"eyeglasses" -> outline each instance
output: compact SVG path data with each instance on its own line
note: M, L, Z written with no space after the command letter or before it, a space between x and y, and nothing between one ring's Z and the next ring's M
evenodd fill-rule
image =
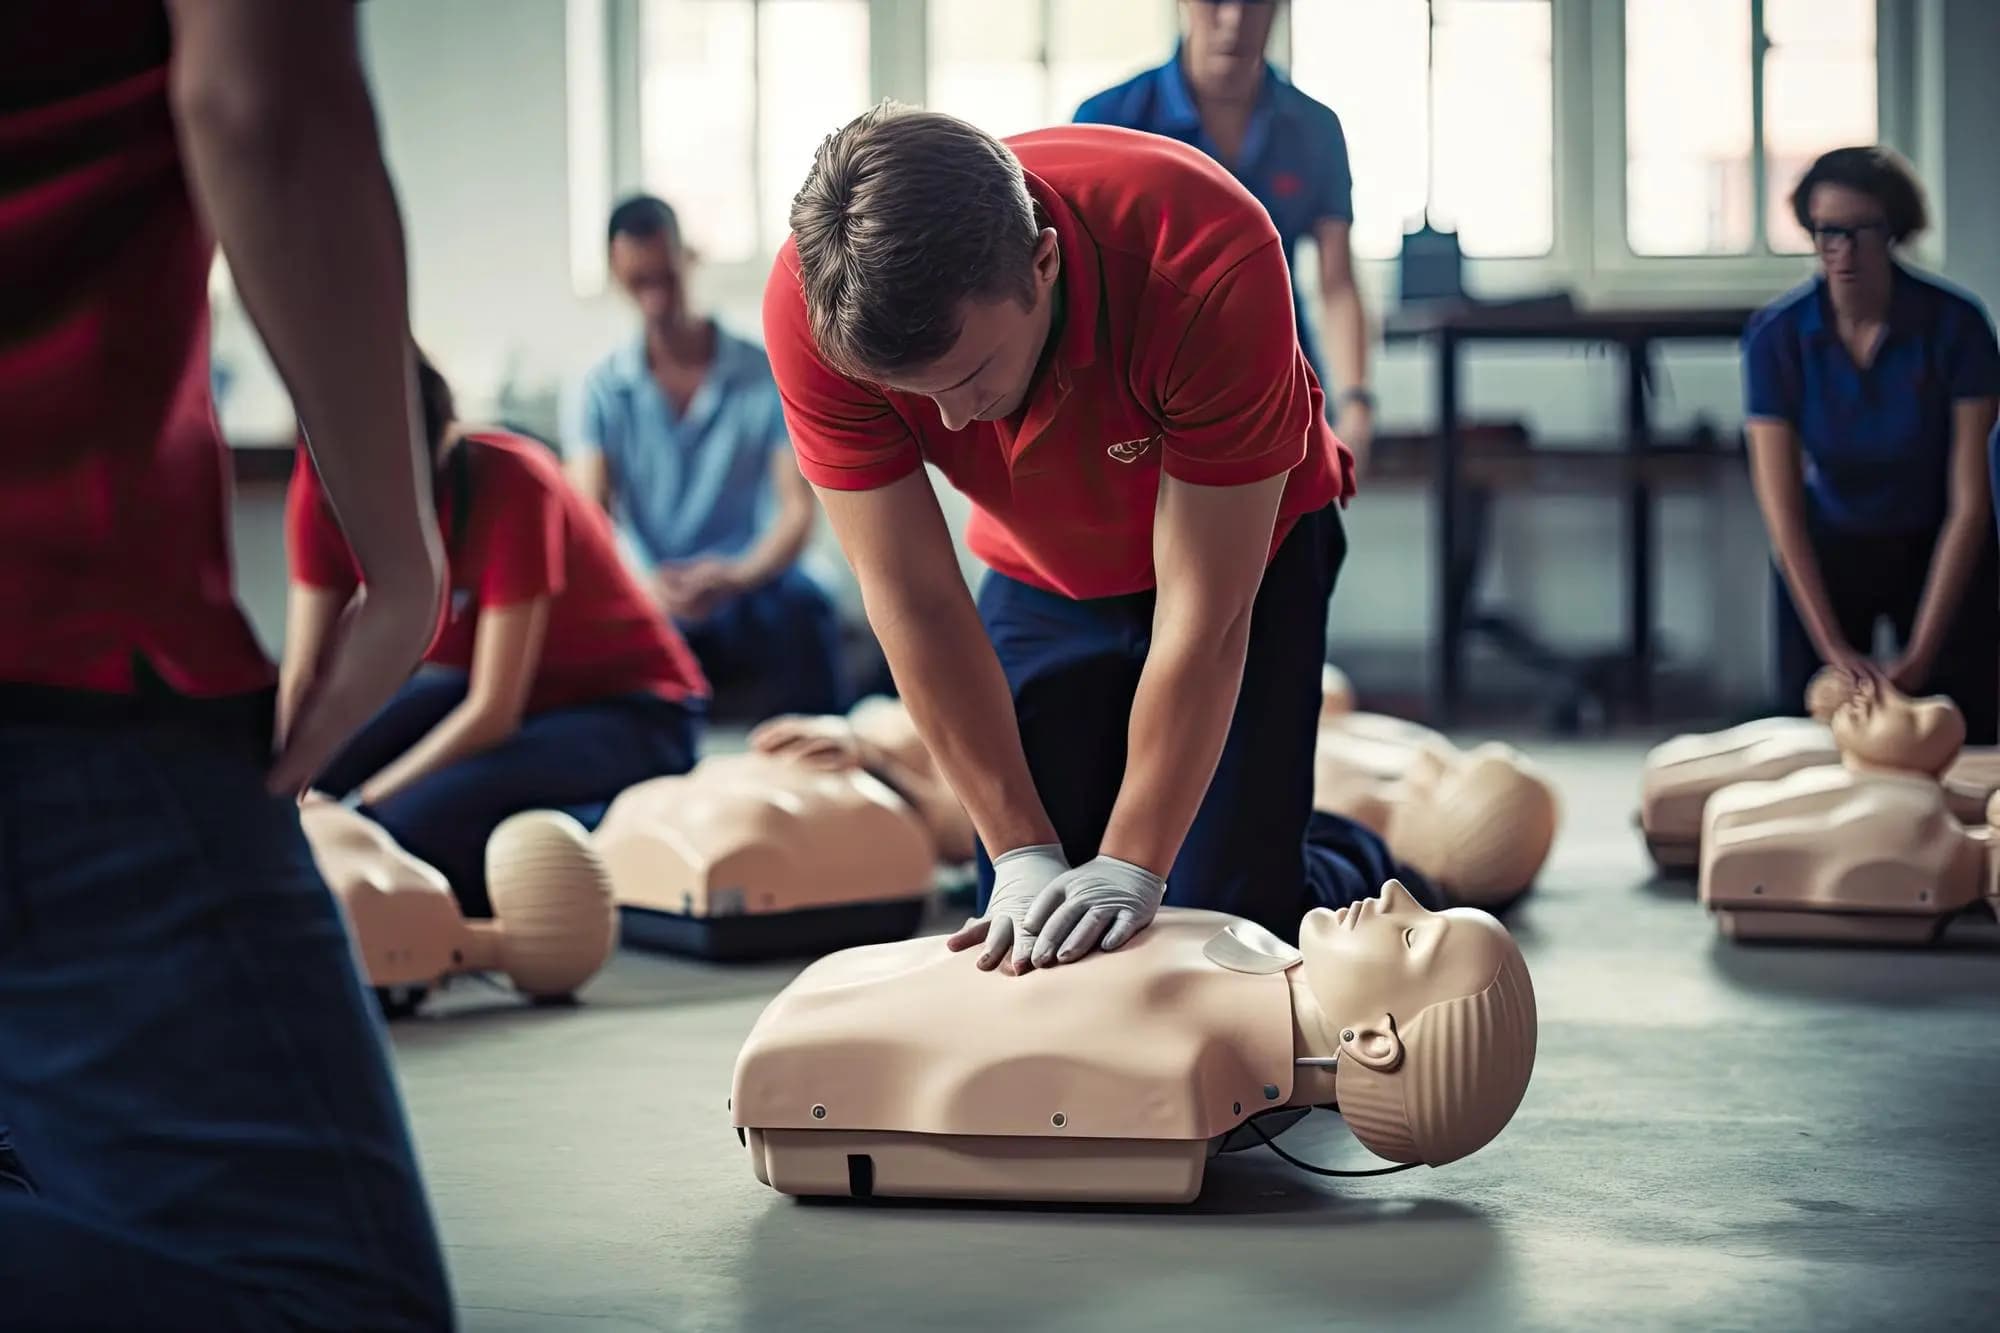
M1863 237L1886 235L1888 229L1886 222L1871 222L1853 225L1814 224L1809 230L1819 250L1830 250L1842 243L1859 245Z

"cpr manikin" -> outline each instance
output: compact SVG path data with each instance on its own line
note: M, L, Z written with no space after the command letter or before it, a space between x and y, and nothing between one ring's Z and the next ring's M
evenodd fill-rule
M1219 1151L1260 1141L1314 1107L1336 1108L1368 1149L1396 1163L1445 1165L1489 1143L1515 1112L1530 1079L1537 1033L1533 988L1517 945L1493 917L1472 908L1430 913L1394 880L1374 899L1306 914L1295 950L1258 926L1224 914L1168 907L1128 945L1074 965L1008 976L923 938L846 950L813 963L765 1009L738 1057L730 1108L758 1179L784 1193L1110 1202L1185 1202L1199 1194L1208 1160Z
M605 871L582 827L567 815L543 810L516 815L501 823L488 841L486 859L494 920L467 921L442 873L405 851L380 825L338 802L314 799L301 809L301 820L318 869L342 907L361 970L392 1018L412 1011L431 987L453 974L498 971L507 975L520 993L543 1000L568 996L599 970L616 944L617 920Z
M1453 903L1498 909L1530 888L1551 848L1558 823L1558 804L1552 787L1517 749L1492 742L1462 751L1435 731L1401 719L1339 708L1330 683L1315 754L1315 808L1357 821L1380 835L1395 858L1429 879Z
M1698 891L1726 934L1745 939L1810 939L1909 944L1933 939L1947 919L1976 904L1992 905L1997 893L1992 818L2000 812L2000 799L1992 800L1980 826L1968 828L1955 814L1941 778L1958 754L1966 726L1957 707L1944 697L1911 700L1874 681L1853 682L1829 719L1840 760L1772 780L1730 784L1710 797L1704 809Z
M1822 670L1809 685L1806 701L1809 716L1759 719L1713 733L1682 735L1654 747L1644 760L1637 820L1658 869L1670 873L1694 872L1699 865L1703 807L1713 793L1735 782L1775 780L1802 770L1839 763L1841 755L1828 721L1847 694L1846 678L1831 670ZM1950 808L1962 822L1984 824L1987 801L2000 785L2000 749L1965 751L1942 778Z

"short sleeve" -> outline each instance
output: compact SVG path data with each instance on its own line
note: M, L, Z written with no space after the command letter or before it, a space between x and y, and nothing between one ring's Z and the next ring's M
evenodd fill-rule
M1073 123L1121 126L1130 127L1128 120L1120 118L1117 114L1117 88L1095 94L1080 104L1073 115Z
M1291 280L1280 243L1273 238L1227 270L1200 301L1154 385L1165 431L1163 466L1168 475L1191 484L1212 486L1247 485L1288 471L1303 461L1321 410L1296 337Z
M811 484L835 490L863 491L885 487L919 469L922 455L907 426L881 393L834 370L818 353L811 335L793 247L789 241L779 254L766 286L763 309L766 349L782 404L782 417L801 471Z
M287 490L285 517L286 544L291 581L295 583L336 592L352 592L359 584L358 568L321 485L315 466L304 446L296 451L294 468Z
M1351 165L1344 132L1337 115L1328 110L1322 122L1316 126L1309 159L1312 165L1311 189L1313 203L1310 220L1315 224L1322 221L1353 221L1353 213Z
M560 405L560 429L562 453L565 458L587 457L604 452L607 418L600 379L595 371L568 386Z
M1752 322L1744 337L1742 355L1746 419L1781 420L1795 425L1799 421L1800 392L1797 362L1788 335L1788 326L1782 321L1761 316Z
M1955 400L1975 399L2000 396L2000 346L1996 346L1994 327L1983 309L1969 301L1962 312L1955 334L1946 350L1945 375L1951 398Z
M543 480L497 450L485 459L484 475L475 474L473 493L477 517L468 534L469 583L481 607L502 607L560 595L565 585L565 516L561 497Z

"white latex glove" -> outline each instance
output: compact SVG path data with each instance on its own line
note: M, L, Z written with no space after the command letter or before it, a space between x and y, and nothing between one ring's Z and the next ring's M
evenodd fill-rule
M1076 960L1095 948L1115 951L1152 922L1165 894L1165 880L1147 869L1101 854L1084 865L1062 875L1049 883L1028 913L1023 928L1037 940L1031 960L1037 968Z
M1053 881L1071 870L1059 843L1024 847L1007 852L993 861L995 879L985 915L970 919L946 943L955 952L984 942L985 947L976 961L980 970L991 970L1011 955L1013 972L1028 971L1036 936L1024 926L1027 916Z

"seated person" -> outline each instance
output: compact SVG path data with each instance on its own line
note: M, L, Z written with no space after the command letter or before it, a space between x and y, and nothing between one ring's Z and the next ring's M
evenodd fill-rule
M877 695L861 702L846 716L783 716L769 720L748 737L755 751L835 771L859 769L872 775L901 796L923 822L943 863L955 865L972 861L977 838L965 810L942 776L901 701Z
M1432 914L1392 880L1374 897L1305 914L1295 950L1243 919L1197 909L1163 908L1149 929L1086 965L1004 980L919 939L843 951L809 966L763 1011L737 1061L731 1106L759 1177L783 1192L1059 1200L1184 1201L1196 1195L1212 1144L1270 1110L1333 1106L1368 1149L1397 1163L1448 1164L1490 1142L1510 1119L1529 1083L1538 1033L1533 987L1517 944L1490 915L1470 908Z
M1405 869L1432 883L1445 902L1497 909L1528 890L1550 852L1560 817L1555 790L1518 750L1494 742L1463 751L1438 733L1402 719L1367 713L1338 713L1321 723L1315 758L1315 808L1353 820L1380 836Z
M1806 933L1821 933L1809 918L1814 912L1861 918L1865 932L1896 939L1927 937L1944 917L1991 891L1991 828L1966 828L1952 813L1940 778L1955 758L1966 731L1962 713L1945 697L1910 700L1872 675L1855 678L1850 696L1832 713L1831 726L1842 762L1803 770L1774 781L1737 783L1714 793L1704 810L1701 896L1736 933L1786 933L1804 916ZM1767 931L1759 919L1782 923Z
M457 422L449 385L428 361L420 358L419 379L449 573L450 607L421 672L334 758L316 786L334 798L351 798L403 848L445 874L468 917L490 916L483 858L489 836L502 820L523 810L604 803L635 782L688 769L696 751L696 712L708 689L693 655L619 559L608 520L567 486L553 457L539 444L500 432L468 429ZM292 585L280 687L281 728L307 697L346 608L364 590L309 458L300 453L286 505Z
M833 713L846 706L839 662L839 625L831 600L797 563L811 533L818 508L790 450L779 395L763 350L693 311L688 292L689 255L672 208L656 198L637 197L619 204L609 223L610 273L637 305L643 324L641 335L597 364L567 405L563 435L570 476L583 495L612 513L642 561L651 595L680 628L717 690L759 719L776 712Z

